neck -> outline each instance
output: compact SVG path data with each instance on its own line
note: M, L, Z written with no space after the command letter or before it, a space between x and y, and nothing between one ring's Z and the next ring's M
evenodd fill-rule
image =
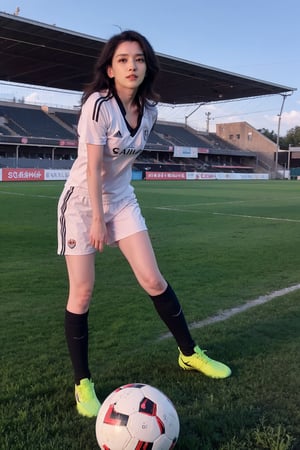
M136 89L132 90L134 89L128 90L130 89L119 89L116 91L118 96L122 102L122 103L126 109L130 108L133 106L135 106L135 99L137 91Z

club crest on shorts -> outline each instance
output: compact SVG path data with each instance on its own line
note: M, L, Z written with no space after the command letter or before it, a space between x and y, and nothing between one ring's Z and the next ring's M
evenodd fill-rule
M76 246L76 240L71 238L72 239L69 239L67 243L69 248L72 249L74 249Z

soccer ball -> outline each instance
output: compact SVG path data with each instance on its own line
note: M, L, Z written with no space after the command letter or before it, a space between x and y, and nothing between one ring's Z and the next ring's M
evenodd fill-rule
M180 426L178 416L175 407L166 395L156 388L146 384L133 383L119 387L110 394L104 401L99 411L96 421L96 435L98 444L102 450L170 450L174 448L178 438Z

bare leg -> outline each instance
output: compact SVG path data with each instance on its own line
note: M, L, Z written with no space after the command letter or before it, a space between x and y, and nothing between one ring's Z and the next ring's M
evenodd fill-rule
M91 298L94 286L95 276L95 270L94 266L95 258L95 254L91 254L87 255L82 255L66 256L66 260L69 279L69 295L67 305L67 310L76 314L82 314L88 311Z
M190 334L182 309L175 293L171 287L162 276L158 268L156 260L147 231L133 235L119 242L119 246L132 268L138 281L150 296L159 315L174 336L180 350L178 362L181 367L186 370L195 370L213 378L225 378L230 376L231 372L230 368L224 364L208 357L195 343Z
M95 273L94 266L94 254L89 255L75 256L66 256L66 260L69 278L69 295L65 315L65 335L74 372L75 383L79 386L80 380L91 377L88 361L88 311L94 284Z
M187 355L193 354L195 343L191 336L180 304L174 291L160 273L147 230L135 234L119 241L119 247L127 259L139 283L149 295L154 305L157 312L172 333L180 349Z
M119 247L129 263L140 285L149 295L153 296L158 295L165 291L167 287L167 283L160 272L148 233L147 231L141 231L119 241Z

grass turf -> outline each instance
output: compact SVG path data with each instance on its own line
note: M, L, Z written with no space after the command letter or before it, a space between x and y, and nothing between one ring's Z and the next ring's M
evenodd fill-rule
M299 373L300 361L299 292L292 292L221 322L192 330L195 339L212 356L229 364L234 372L228 380L211 380L199 374L182 372L177 365L177 350L172 339L160 339L167 330L156 316L150 301L137 285L128 265L116 249L106 248L104 254L97 257L97 279L90 315L90 363L97 392L102 400L117 386L131 382L144 382L158 387L172 399L180 417L181 433L176 448L190 450L250 450L254 449L288 450L300 448L300 386ZM31 183L0 183L1 214L0 223L1 243L0 266L1 277L0 330L1 341L0 366L0 448L4 450L33 449L78 450L97 449L94 427L95 421L78 416L74 406L72 373L64 339L63 318L67 289L67 277L63 258L56 256L56 204L63 185L59 182ZM234 308L258 297L299 283L300 213L299 183L284 181L218 181L178 182L136 182L135 187L162 271L178 293L188 322L197 322L229 308Z

